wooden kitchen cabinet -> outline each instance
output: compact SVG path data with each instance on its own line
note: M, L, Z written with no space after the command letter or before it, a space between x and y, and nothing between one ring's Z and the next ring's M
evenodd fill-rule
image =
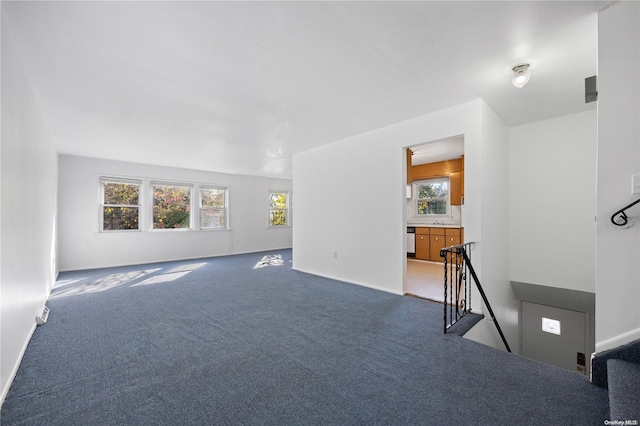
M445 247L447 247L461 244L461 230L457 228L453 229L454 228L447 228L445 231L445 237L446 243Z
M411 178L414 180L418 180L449 176L453 173L464 171L463 158L451 160L412 166Z
M442 262L442 258L440 256L440 250L446 246L445 235L445 228L431 228L430 237L430 255L429 260L438 262Z
M460 172L452 173L449 175L450 181L450 205L462 205L463 190L464 172L462 171Z
M417 259L438 262L444 262L440 255L440 250L453 245L457 245L461 243L461 228L415 227L415 258Z
M406 159L407 179L407 184L410 186L413 180L412 175L412 157L413 153L411 149L407 148L406 151Z
M418 227L414 229L416 232L415 239L416 239L415 250L416 259L426 260L430 260L429 257L430 250L429 249L430 243L429 239L429 235L430 229L425 227Z
M460 228L431 228L430 233L430 261L443 262L443 259L440 255L440 250L447 247L460 244L461 240L461 232Z

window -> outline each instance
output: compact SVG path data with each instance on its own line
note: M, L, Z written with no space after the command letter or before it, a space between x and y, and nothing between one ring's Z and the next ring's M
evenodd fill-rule
M101 178L102 194L102 231L130 230L139 230L140 196L140 190L141 182L137 181L128 181L105 178Z
M287 226L289 222L288 207L288 192L269 191L269 227Z
M417 195L416 208L416 212L418 216L429 215L447 215L449 208L449 178L444 178L442 179L434 179L417 182L415 190Z
M201 186L200 189L200 229L225 229L227 226L226 188L207 187Z
M190 205L191 201L191 186L183 184L172 184L152 183L153 199L153 229L189 229L191 225Z

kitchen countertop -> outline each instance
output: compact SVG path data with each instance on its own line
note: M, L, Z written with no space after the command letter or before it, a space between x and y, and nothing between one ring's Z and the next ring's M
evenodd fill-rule
M438 224L418 223L412 223L408 222L406 226L413 227L419 227L440 228L461 228L460 224Z

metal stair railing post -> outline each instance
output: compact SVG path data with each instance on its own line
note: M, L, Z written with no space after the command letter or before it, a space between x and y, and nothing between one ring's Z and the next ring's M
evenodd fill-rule
M490 304L482 287L474 269L470 262L469 258L466 252L466 250L462 249L462 255L474 280L479 291L492 319L503 342L508 352L512 352L509 346L498 322L495 316Z
M448 327L447 314L447 303L448 299L447 295L448 281L448 276L447 259L446 252L444 256L443 255L443 251L441 251L440 254L441 257L444 257L444 332L446 335Z
M440 256L444 258L444 333L457 322L470 312L470 286L467 285L467 269L460 250L467 245L471 246L472 242L460 245L445 248L440 250ZM455 301L454 298L454 286L455 288Z

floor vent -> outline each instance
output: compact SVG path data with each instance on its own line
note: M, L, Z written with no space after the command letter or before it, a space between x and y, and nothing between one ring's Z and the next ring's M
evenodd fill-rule
M43 305L42 311L38 314L36 316L37 325L41 325L45 324L48 318L50 310L49 309L46 305Z

